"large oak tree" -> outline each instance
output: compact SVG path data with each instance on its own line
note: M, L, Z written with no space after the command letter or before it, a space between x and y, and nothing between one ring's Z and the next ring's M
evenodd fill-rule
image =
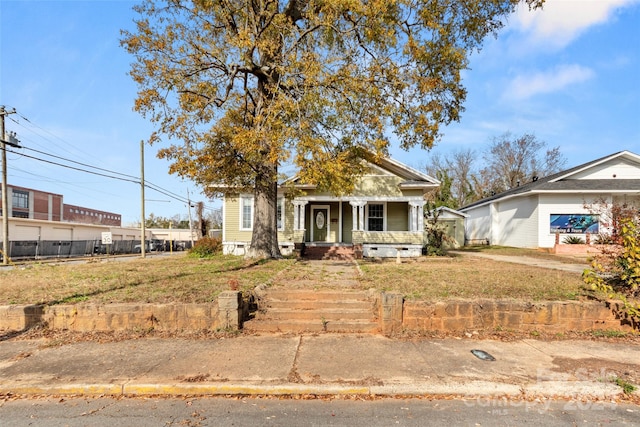
M466 93L459 73L467 67L469 54L480 47L485 36L496 33L520 2L538 8L544 0L147 0L134 8L139 14L135 31L123 33L122 43L135 58L130 74L140 87L134 108L158 126L149 143L166 136L173 144L158 153L171 161L170 172L192 179L212 195L227 192L251 191L255 198L251 257L279 257L276 214L278 167L286 161L298 166L300 179L338 194L350 191L362 167L359 159L368 153L377 156L386 154L391 136L397 138L402 148L417 146L428 148L440 137L440 126L459 119Z

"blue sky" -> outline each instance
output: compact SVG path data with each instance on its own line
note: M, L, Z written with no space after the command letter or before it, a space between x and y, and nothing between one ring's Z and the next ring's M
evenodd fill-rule
M552 147L559 145L569 167L622 150L640 152L640 0L548 0L544 11L533 13L523 10L510 17L508 26L494 39L488 39L482 51L471 56L470 70L463 72L468 95L461 121L443 129L444 137L432 151L445 156L451 151L472 148L480 155L491 139L508 131L515 135L532 133ZM62 161L31 151L36 150L133 176L140 176L140 142L149 136L153 126L132 110L136 87L127 73L132 59L119 45L120 29L131 29L133 25L132 1L24 1L0 0L0 105L16 109L18 114L7 116L6 129L17 133L22 144L30 149L21 153L58 162ZM66 203L121 213L125 225L140 219L140 187L136 184L75 171L10 153L8 159L10 184L63 194ZM155 157L157 146L145 148L145 176L147 181L163 188L169 195L146 190L146 212L162 216L187 215L187 190L193 201L204 201L207 207L218 208L221 202L206 200L194 185L168 173L168 163ZM430 152L416 149L406 152L393 147L391 156L418 169L429 163Z

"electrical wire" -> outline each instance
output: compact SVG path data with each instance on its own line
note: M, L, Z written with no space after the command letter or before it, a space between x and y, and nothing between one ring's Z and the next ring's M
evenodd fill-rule
M94 170L89 170L44 159L5 148L6 152L11 153L45 163L99 176L133 183L140 184L141 178L131 175L99 167L90 164L77 161L22 145L20 148L80 166ZM147 180L144 180L144 186L149 189L155 191L179 202L193 206L193 202L189 199L161 187ZM34 123L26 117L18 112L15 112L19 117L34 127L52 136L75 149L77 149L63 139L50 132ZM203 208L207 210L216 211L220 209L212 207L203 204ZM15 123L26 129L29 129L13 118L9 118ZM31 130L35 134L46 140L53 142L49 139ZM101 171L106 173L95 172Z
M81 168L41 158L9 149L5 147L6 152L14 154L34 160L53 165L108 178L138 184L140 184L140 178L130 175L106 169L75 161L26 147L21 147L41 154L83 166L92 168L120 176L115 176ZM185 204L189 204L193 203L188 199L178 195L155 184L145 180L145 188L155 191L168 197ZM219 209L211 207L203 206L204 209L215 211Z

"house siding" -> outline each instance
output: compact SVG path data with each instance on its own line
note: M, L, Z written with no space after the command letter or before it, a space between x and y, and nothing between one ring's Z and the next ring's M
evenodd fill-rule
M248 231L240 230L240 200L239 195L235 197L226 197L225 200L224 219L223 219L225 226L225 240L232 242L250 242L252 232Z
M640 170L637 164L626 159L619 158L613 159L600 165L594 166L585 171L576 174L571 176L570 179L640 179Z
M490 239L491 235L491 230L489 218L490 206L488 205L484 205L465 212L469 215L466 220L465 225L465 240L468 242L480 241L481 240Z
M385 176L377 175L375 176L364 176L362 180L356 183L353 194L353 196L370 197L380 196L381 195L393 197L400 197L404 195L402 191L399 188L399 184L403 182L402 178L395 176Z
M592 202L599 197L605 197L606 200L612 200L609 196L604 195L600 196L593 196L571 195L564 194L562 195L540 195L539 218L538 224L539 232L539 247L552 248L555 244L555 234L550 232L550 214L588 214L593 213L584 205ZM577 236L584 237L586 236L578 234Z
M408 204L406 203L389 202L387 205L387 231L406 231L408 228Z
M538 196L530 196L504 201L496 204L499 228L494 234L496 238L491 244L519 247L531 247L533 248L538 246L538 211L537 206L538 200Z
M396 244L403 245L408 244L423 245L423 233L410 232L406 231L400 232L384 232L362 231L354 231L354 243L359 244L367 243L374 244Z

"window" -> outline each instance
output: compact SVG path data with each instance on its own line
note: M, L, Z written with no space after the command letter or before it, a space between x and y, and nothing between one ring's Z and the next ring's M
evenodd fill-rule
M368 231L384 231L384 204L368 204Z
M240 202L240 209L241 219L240 230L251 230L253 222L253 207L254 201L252 197L241 197Z
M280 197L277 200L277 227L280 231L284 230L284 198Z
M29 209L29 191L13 190L12 203L14 208L18 208Z
M242 196L240 199L240 230L252 230L253 222L254 202L254 198L249 196ZM277 226L278 230L284 230L284 198L280 196L277 200Z

